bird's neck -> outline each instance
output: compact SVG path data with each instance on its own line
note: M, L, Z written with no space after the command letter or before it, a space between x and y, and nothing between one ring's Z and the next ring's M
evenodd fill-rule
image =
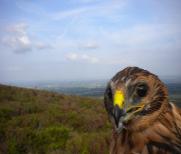
M116 149L117 151L112 151L112 153L120 153L119 151L123 151L121 153L142 153L143 151L147 151L147 154L150 147L161 148L166 148L166 149L171 151L175 150L176 152L179 151L181 152L181 120L180 111L173 105L172 104L168 110L163 110L163 111L155 122L150 126L144 130L140 131L134 131L123 129L121 133L119 134L115 131L113 131L113 142L111 147L115 147L111 150ZM175 147L169 146L173 144L177 145ZM173 138L175 143L171 143Z

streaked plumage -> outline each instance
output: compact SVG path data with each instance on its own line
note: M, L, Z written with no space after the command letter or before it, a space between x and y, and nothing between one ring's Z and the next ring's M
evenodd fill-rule
M173 104L169 102L168 96L168 92L166 86L161 82L157 76L145 70L141 69L137 67L128 67L121 71L116 74L109 82L105 92L104 103L109 116L109 118L114 127L113 132L110 151L111 154L181 154L181 110ZM122 100L119 101L120 97Z

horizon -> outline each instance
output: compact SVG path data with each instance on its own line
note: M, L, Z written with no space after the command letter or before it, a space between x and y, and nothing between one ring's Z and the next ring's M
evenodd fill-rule
M98 79L86 79L80 80L82 79L75 80L77 79L71 80L35 80L37 81L32 80L26 81L28 80L20 81L6 81L4 82L0 81L0 84L16 86L29 87L39 87L47 85L55 85L59 87L63 87L63 85L68 86L66 85L71 84L71 86L74 85L73 88L75 85L77 86L81 84L86 84L84 85L91 84L105 84L106 86L107 82L112 78L104 78L100 79L100 78ZM159 79L163 81L166 84L174 83L181 84L181 76L159 76Z
M177 0L172 1L166 0L157 1L151 0L146 1L142 0L135 1L133 0L118 0L108 1L94 0L60 1L56 0L52 2L46 1L29 1L19 0L15 1L5 0L0 0L0 7L1 10L0 19L0 83L7 82L68 81L110 79L115 73L128 66L137 66L158 75L160 78L164 77L181 78L181 28L181 1Z

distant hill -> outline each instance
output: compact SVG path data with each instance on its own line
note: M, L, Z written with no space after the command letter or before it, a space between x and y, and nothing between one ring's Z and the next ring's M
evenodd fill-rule
M77 154L82 153L86 154L91 153L93 154L108 153L111 127L107 119L107 115L105 112L103 104L101 100L97 99L75 96L68 96L47 91L30 89L20 88L10 86L0 85L0 153L5 154L69 154Z
M82 85L78 83L74 84L70 83L64 83L64 85L60 84L54 84L42 85L38 88L43 89L45 89L49 91L52 91L60 93L76 95L81 96L86 96L96 98L103 98L104 93L106 86L106 82L88 82L87 84L85 81L83 85ZM174 102L181 107L181 83L171 83L167 82L169 83L165 83L167 87L168 88L170 101Z
M53 92L61 93L70 95L85 96L102 99L104 94L104 93L108 80L92 80L88 81L84 80L86 81L66 81L64 82L58 81L34 82L7 83L7 84L14 85L22 87L25 87L37 89L42 89L47 90ZM176 102L181 108L181 84L180 77L170 78L170 80L167 76L167 78L163 78L162 80L166 85L169 91L170 102L171 101Z

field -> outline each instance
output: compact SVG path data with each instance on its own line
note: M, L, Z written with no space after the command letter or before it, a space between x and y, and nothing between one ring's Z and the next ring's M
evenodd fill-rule
M95 154L108 153L111 129L110 125L107 118L102 101L98 99L80 97L78 96L68 96L51 92L47 92L42 90L38 90L19 88L8 86L0 85L0 153L5 154L50 154L67 154L71 153L78 154L86 154L90 153Z
M104 154L108 153L111 133L111 127L106 114L103 103L103 95L105 87L105 82L94 84L90 83L83 83L82 85L78 84L70 83L62 85L56 84L49 84L49 87L43 84L33 88L46 89L44 90L20 88L10 86L0 85L0 154L73 154ZM167 84L169 91L170 100L174 102L181 107L181 84L172 84Z

